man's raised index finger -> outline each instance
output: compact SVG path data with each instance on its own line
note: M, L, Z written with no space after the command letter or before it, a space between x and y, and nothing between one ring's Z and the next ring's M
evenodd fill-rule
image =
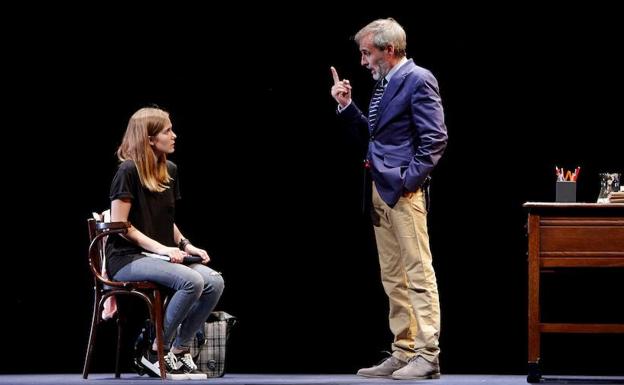
M334 83L335 84L339 83L339 77L336 70L332 65L330 68L332 75Z

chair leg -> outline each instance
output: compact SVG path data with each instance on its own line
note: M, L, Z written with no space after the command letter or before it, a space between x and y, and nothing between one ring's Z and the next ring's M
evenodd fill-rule
M93 349L95 345L96 339L96 329L99 322L98 309L99 311L99 301L100 299L97 290L94 299L94 306L92 320L87 349L85 359L83 370L83 379L87 379L88 377L90 366Z
M116 322L117 322L117 345L116 349L115 370L115 378L120 378L120 364L119 366L120 360L121 341L122 329L123 321L121 316L118 315Z
M157 350L161 377L164 381L166 378L166 374L164 358L163 323L164 316L163 318L162 302L159 290L154 290L153 318L156 331Z

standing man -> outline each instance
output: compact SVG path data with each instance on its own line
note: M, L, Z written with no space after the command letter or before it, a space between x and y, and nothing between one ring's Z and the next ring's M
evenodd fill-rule
M447 133L437 81L431 73L406 58L406 35L404 29L392 18L375 20L363 28L354 36L361 55L361 65L367 68L377 82L370 104L367 117L352 101L352 87L347 79L340 80L335 68L331 67L334 83L330 93L338 103L338 114L342 120L368 140L368 150L364 164L372 178L372 213L383 287L389 299L389 325L394 336L392 355L376 366L360 369L357 374L366 377L382 377L398 379L436 379L440 377L439 359L440 307L435 273L433 268L427 226L426 191L430 174L442 155L447 143Z

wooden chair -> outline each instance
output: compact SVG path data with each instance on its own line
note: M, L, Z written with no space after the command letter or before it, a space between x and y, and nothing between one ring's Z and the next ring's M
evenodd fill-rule
M83 379L88 378L91 359L96 339L96 329L99 323L103 321L102 312L106 300L111 296L124 295L139 297L146 303L152 324L155 325L160 373L162 379L166 378L163 343L163 303L160 289L156 284L148 281L136 282L127 282L111 281L101 273L105 255L104 245L106 237L113 234L125 234L130 226L129 222L104 222L90 217L87 222L90 242L88 253L89 266L94 279L94 303L91 327L83 371ZM117 342L115 366L115 377L120 378L119 364L122 327L123 322L120 322L120 315L118 310L117 315Z

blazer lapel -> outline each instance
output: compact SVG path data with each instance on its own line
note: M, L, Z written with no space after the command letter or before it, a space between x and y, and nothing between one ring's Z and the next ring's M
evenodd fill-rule
M383 96L380 102L377 122L375 128L373 132L378 131L379 127L383 125L385 120L384 117L385 117L384 112L387 107L395 96L410 70L413 65L413 60L409 59L399 70L396 74L394 74L387 86Z

